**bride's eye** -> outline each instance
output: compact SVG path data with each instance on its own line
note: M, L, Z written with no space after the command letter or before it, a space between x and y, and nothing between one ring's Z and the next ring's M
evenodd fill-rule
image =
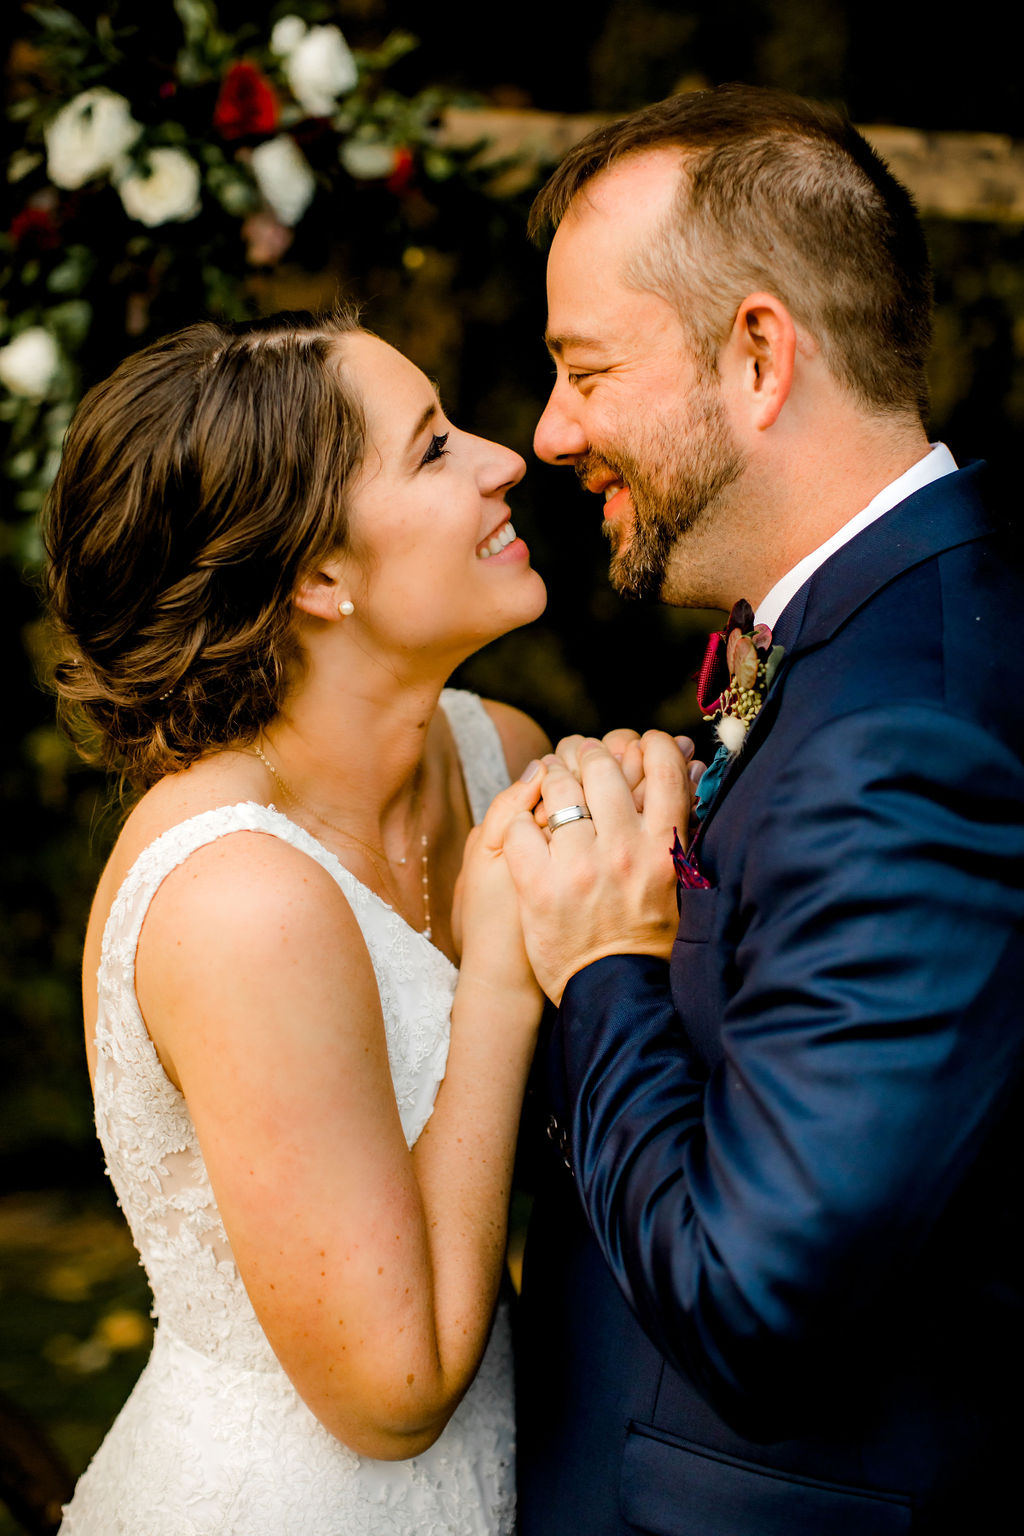
M440 436L433 435L429 446L421 462L422 466L438 460L447 453L446 444L450 435L446 433Z

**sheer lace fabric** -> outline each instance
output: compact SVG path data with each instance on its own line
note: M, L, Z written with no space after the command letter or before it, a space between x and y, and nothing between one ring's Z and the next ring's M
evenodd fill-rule
M152 1288L157 1329L150 1361L65 1511L60 1536L425 1536L510 1536L514 1525L512 1382L508 1318L500 1309L479 1373L440 1439L425 1454L405 1462L377 1462L350 1452L322 1427L294 1390L266 1340L238 1274L185 1101L163 1072L138 1008L134 987L135 952L147 908L163 879L197 849L236 830L259 831L281 838L315 859L341 886L361 927L379 986L391 1070L403 1129L412 1146L430 1115L446 1063L456 971L447 958L350 874L326 848L272 807L246 803L217 808L172 828L142 852L114 899L105 930L98 979L96 1122L112 1183L130 1225ZM507 779L500 741L477 698L449 689L441 699L457 742L475 820Z

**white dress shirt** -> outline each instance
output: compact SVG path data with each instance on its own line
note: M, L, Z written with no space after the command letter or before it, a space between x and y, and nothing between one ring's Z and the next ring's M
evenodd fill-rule
M949 449L942 443L935 443L924 457L875 496L865 509L854 516L821 545L805 557L774 585L758 606L754 621L774 628L783 611L796 593L822 564L834 553L877 519L929 483L956 471L958 467Z

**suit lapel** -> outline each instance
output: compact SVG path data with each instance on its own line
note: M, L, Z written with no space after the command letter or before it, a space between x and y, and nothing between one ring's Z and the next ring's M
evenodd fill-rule
M710 824L728 792L751 759L778 712L787 674L801 655L828 642L840 627L869 600L904 572L944 551L993 533L995 525L981 498L986 472L984 463L978 462L926 486L888 512L836 552L809 579L786 607L774 632L786 651L764 704L750 728L742 749L732 761L693 841L692 856L697 857Z
M984 464L977 463L928 485L885 514L832 556L808 581L805 614L793 650L795 655L828 641L843 623L893 580L915 566L961 544L974 541L996 530L980 494L986 472Z

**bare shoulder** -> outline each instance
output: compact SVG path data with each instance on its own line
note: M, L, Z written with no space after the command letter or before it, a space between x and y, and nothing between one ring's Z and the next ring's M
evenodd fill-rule
M254 1057L265 1047L268 1060L278 1056L285 1028L293 1056L302 1041L333 1036L338 1017L320 1000L346 998L346 1032L353 1041L375 1035L380 1029L379 999L369 953L354 913L339 883L313 858L279 838L262 832L236 831L200 848L168 876L154 897L144 923L137 956L136 989L142 1012L169 1076L179 1085L198 1041L217 1039L222 1049L231 1035L245 1036Z
M545 733L535 721L523 711L499 701L484 699L482 703L498 732L510 776L516 779L531 760L538 758L551 751L551 744Z
M281 838L261 831L238 829L198 848L166 878L153 900L146 926L152 931L166 930L191 939L199 948L228 946L237 953L250 952L254 960L287 944L308 950L330 937L336 941L341 930L359 933L358 925L340 885L315 858Z

